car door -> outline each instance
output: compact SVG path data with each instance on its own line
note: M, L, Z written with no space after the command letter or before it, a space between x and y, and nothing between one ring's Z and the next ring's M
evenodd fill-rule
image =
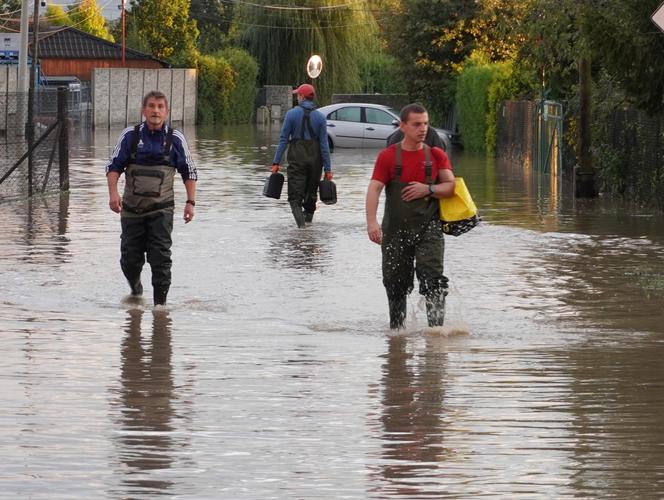
M360 106L346 106L338 109L328 114L327 119L327 124L328 134L333 137L334 147L362 147L364 132L364 125L362 122L362 115Z
M394 132L397 126L394 123L396 117L384 110L378 108L368 107L364 107L364 136L363 147L370 148L384 148L386 145L386 140L389 135Z

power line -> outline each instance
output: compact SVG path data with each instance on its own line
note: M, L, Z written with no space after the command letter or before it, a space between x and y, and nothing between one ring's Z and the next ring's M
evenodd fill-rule
M296 11L307 11L340 9L361 4L366 4L368 0L357 0L353 2L349 2L345 4L314 7L304 6L286 6L270 4L266 5L249 2L245 0L220 0L221 3L245 5L260 8L273 10Z

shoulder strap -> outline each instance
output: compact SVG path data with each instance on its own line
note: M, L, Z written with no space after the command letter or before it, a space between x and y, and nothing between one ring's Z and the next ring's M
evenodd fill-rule
M309 132L312 139L318 139L314 132L310 122L310 115L312 110L307 108L303 108L304 112L301 125L301 138L304 139L304 135L305 127L306 126Z
M434 180L432 174L431 150L431 148L425 144L423 145L425 157L425 174L427 182L434 183Z
M395 180L399 183L401 179L402 167L402 160L401 143L397 142L395 146L396 150L395 157Z
M167 156L170 154L171 147L172 143L174 130L173 127L169 126L168 125L168 129L166 137L166 141L164 149L164 155Z
M132 141L130 147L130 162L134 164L136 157L137 148L140 138L140 130L141 124L139 123L134 126Z

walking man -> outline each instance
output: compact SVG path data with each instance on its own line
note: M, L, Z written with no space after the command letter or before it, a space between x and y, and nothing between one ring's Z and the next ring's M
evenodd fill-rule
M184 207L184 220L186 224L194 219L197 171L183 134L166 124L168 113L168 104L165 94L153 90L143 98L142 111L145 121L122 132L106 170L110 210L121 214L121 268L129 284L133 297L142 295L141 273L146 257L151 267L154 305L165 305L171 282L171 253L174 206L174 183L175 171L179 172L184 182L187 197ZM118 191L118 180L123 171L125 175L124 193L122 198Z
M287 146L288 176L288 200L294 217L298 227L303 228L306 222L311 224L316 208L317 191L323 167L326 180L332 180L333 176L332 172L327 132L326 118L317 110L314 103L315 93L314 87L309 84L302 84L292 92L297 95L298 105L286 113L280 136L279 144L276 151L271 169L273 173L279 171L281 159Z
M438 148L431 148L424 143L427 133L429 119L426 109L418 104L409 104L400 111L400 128L404 135L404 140L381 151L377 157L366 197L366 212L367 230L370 240L381 245L383 283L387 292L391 329L404 328L407 306L407 297L413 289L413 279L416 272L419 283L419 293L425 296L428 326L442 326L444 321L445 299L447 292L447 278L443 275L444 245L443 235L439 213L439 199L453 196L455 183L451 165L445 152ZM382 189L387 192L382 227L377 221L377 210Z

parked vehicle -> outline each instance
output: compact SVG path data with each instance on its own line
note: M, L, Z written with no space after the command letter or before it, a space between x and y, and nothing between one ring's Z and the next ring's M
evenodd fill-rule
M318 108L318 110L326 116L328 137L331 151L336 147L343 148L386 148L386 138L394 132L400 122L398 112L388 106L368 103L338 103ZM441 138L448 152L452 146L453 133L449 130L434 128Z

